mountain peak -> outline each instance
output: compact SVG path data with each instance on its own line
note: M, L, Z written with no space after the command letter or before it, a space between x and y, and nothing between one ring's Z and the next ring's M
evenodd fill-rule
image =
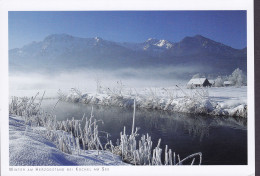
M94 38L96 41L97 42L104 40L100 37L96 37Z
M211 40L201 35L196 35L194 36L188 36L183 38L182 41L190 41L193 40L191 41L198 40Z
M155 38L148 38L147 41L157 40Z
M159 46L165 45L165 44L169 43L169 41L162 39L163 40L159 40L157 44Z
M73 36L66 34L50 34L52 35L48 35L44 40L45 41L50 41L59 40L72 39L73 37Z
M158 42L159 40L154 38L150 38L146 40L145 43L153 44Z
M207 38L199 34L198 34L194 36L194 38L198 38L207 39Z
M158 40L160 41L155 44L159 47L162 47L166 49L168 49L174 46L173 45L171 42L170 42L166 40Z

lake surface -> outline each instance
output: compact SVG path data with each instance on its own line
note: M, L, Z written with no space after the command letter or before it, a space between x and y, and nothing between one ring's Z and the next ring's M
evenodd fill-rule
M154 148L157 144L160 137L161 139L161 148L165 149L165 144L176 153L180 155L181 159L191 154L198 152L202 152L203 156L202 165L247 165L247 120L240 118L208 116L202 116L179 113L172 113L164 111L136 109L136 115L135 126L141 128L138 132L140 135L148 133L152 138ZM103 120L104 124L99 123L99 130L108 132L111 135L110 138L115 145L116 140L120 138L120 132L123 131L123 127L126 126L126 132L130 135L133 115L133 109L128 108L101 106L93 105L93 113L95 118ZM57 120L64 120L73 118L77 119L81 119L84 113L88 118L90 116L92 105L69 103L71 102L59 102L55 108L54 113L57 117ZM57 100L44 100L42 106L47 111L51 111Z

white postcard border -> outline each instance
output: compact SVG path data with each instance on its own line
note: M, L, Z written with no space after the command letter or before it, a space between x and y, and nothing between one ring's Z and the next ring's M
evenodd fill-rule
M201 176L216 175L216 176L223 175L245 176L254 175L255 165L255 122L254 120L255 116L254 109L255 105L254 98L254 62L253 7L253 0L186 0L179 1L175 0L120 0L80 0L76 1L68 0L47 0L43 1L35 0L0 0L0 34L1 38L0 45L1 52L0 65L0 81L1 79L0 96L1 138L1 173L3 176L16 175L24 175L28 176L33 175L53 175L57 176L74 175L115 175L152 175L156 176L161 175L197 175ZM9 167L9 140L8 117L8 11L75 11L98 10L247 10L247 53L248 87L248 166L183 166L179 167L173 166L137 166L133 167L129 166L99 166L57 167L53 166L47 167L31 167L27 166L21 167ZM55 168L68 170L72 169L74 171L48 171ZM41 168L45 171L36 171L36 168ZM85 171L88 167L93 171ZM10 168L19 170L17 171L11 171ZM102 169L109 169L109 171L102 171ZM94 171L95 168L99 168L99 171ZM75 169L82 168L81 171ZM23 172L23 169L28 170Z

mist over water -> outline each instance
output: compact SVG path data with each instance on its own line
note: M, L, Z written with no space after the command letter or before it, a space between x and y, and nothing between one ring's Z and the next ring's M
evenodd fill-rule
M118 81L121 81L125 88L132 88L139 89L153 87L169 87L177 85L185 85L191 76L198 72L198 69L186 67L181 68L179 67L166 67L162 68L150 67L152 68L136 69L132 68L113 70L90 69L80 70L74 70L58 72L9 72L9 96L32 96L39 92L46 91L46 97L55 97L59 89L66 93L68 91L72 88L76 88L84 92L96 92L97 81L104 87L115 87ZM180 77L180 75L185 75L187 76Z

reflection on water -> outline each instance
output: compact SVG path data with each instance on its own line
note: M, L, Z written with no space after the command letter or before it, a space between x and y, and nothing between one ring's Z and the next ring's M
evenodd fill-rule
M136 112L136 126L140 127L139 134L144 134L149 133L152 137L155 146L160 137L162 141L161 145L164 147L166 144L183 158L190 154L197 152L203 152L203 164L218 165L230 165L247 164L247 123L246 119L240 118L207 116L201 116L188 114L174 113L163 111L148 110L138 109ZM110 133L113 144L119 138L119 134L125 125L128 133L130 134L131 130L133 110L131 109L116 107L108 107L93 105L95 118L104 120L104 124L99 125L100 130ZM91 110L91 106L83 104L76 104L65 102L59 102L54 111L57 117L57 120L64 120L73 118L77 119L81 119L84 113L89 117ZM42 107L48 111L51 111L53 106L57 102L53 100L45 100Z

